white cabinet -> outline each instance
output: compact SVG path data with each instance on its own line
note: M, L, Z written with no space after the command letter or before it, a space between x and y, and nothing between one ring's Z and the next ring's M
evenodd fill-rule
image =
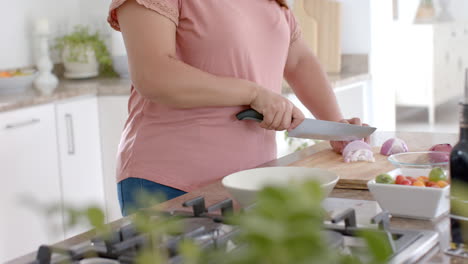
M63 203L65 207L70 206L78 209L93 206L97 206L105 211L104 194L101 160L101 149L99 133L99 125L97 101L97 97L89 97L58 103L56 106L56 115L60 165L61 185L61 189L63 197ZM65 236L70 237L88 230L90 226L82 225L76 228L69 228L67 225L67 219L65 216Z
M0 220L0 263L27 253L37 249L39 245L46 243L53 243L63 239L63 225L61 215L45 216L46 209L41 206L37 206L36 202L42 205L60 205L60 187L54 106L50 104L0 114L0 167L2 182L2 189L0 193L0 209L2 213ZM34 203L23 201L27 199L34 201ZM50 228L55 225L54 229Z
M401 41L391 41L391 49L396 52L394 57L395 61L391 73L398 81L395 86L396 92L396 104L401 106L418 107L424 107L428 109L428 119L431 126L435 125L435 114L437 106L463 96L464 78L464 72L468 65L468 53L465 49L468 45L468 25L465 21L443 22L437 22L433 24L414 24L413 20L420 0L400 1L400 8L401 18L395 25L394 38ZM453 10L458 5L452 4Z
M102 151L102 159L105 197L106 203L106 212L108 221L113 221L122 217L118 200L116 181L116 162L118 147L123 128L128 116L128 102L129 96L107 96L98 98L99 114Z

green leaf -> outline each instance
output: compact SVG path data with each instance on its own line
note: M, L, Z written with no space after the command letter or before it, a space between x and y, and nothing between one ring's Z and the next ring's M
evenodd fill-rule
M372 258L373 258L373 263L377 264L381 264L386 263L390 256L393 254L391 246L388 240L386 235L381 231L365 230L366 231L361 231L359 235L365 240Z
M88 207L86 211L86 215L91 225L96 228L100 228L105 225L105 216L103 212L100 208L94 207Z

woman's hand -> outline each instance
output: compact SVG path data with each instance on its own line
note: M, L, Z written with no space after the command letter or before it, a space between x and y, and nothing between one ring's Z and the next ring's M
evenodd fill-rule
M346 146L349 142L350 141L330 141L330 144L333 150L338 153L341 154ZM368 124L363 124L359 118L354 118L350 119L344 119L339 121L342 123L344 123L356 125L368 126ZM364 139L366 143L369 143L370 142L370 138L368 137Z
M250 104L252 108L260 113L264 116L263 120L260 124L260 127L270 130L282 131L287 129L289 131L297 127L305 118L302 112L290 101L282 96L261 87L257 87L257 91L256 95Z

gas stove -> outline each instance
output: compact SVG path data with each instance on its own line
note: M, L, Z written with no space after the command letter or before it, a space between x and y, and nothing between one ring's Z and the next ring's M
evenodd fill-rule
M377 230L385 235L394 252L387 263L419 263L431 252L438 252L438 234L434 231L398 229L390 228L390 213L380 210L376 202L331 198L327 198L322 206L329 212L330 217L324 223L324 234L330 247L340 250L346 254L358 255L365 250L365 243L355 235L361 230L368 229ZM177 217L178 221L182 221L185 230L182 234L167 236L160 245L170 256L169 264L182 264L183 262L177 251L180 241L190 239L196 242L202 249L213 248L220 248L227 251L236 249L235 238L241 230L236 226L225 223L224 218L227 214L233 211L233 201L228 199L206 207L204 197L198 197L183 203L183 207L189 207L192 211L178 211L164 212L171 217ZM87 264L100 263L118 263L127 264L134 263L139 250L147 245L150 239L147 234L139 233L131 222L128 222L105 239L98 237L82 243L66 248L50 246L41 246L38 251L36 259L30 264L73 263L83 263ZM369 215L369 205L375 206L376 215L366 218L361 215ZM352 208L344 208L350 201L352 201ZM369 220L368 224L362 225L363 220Z

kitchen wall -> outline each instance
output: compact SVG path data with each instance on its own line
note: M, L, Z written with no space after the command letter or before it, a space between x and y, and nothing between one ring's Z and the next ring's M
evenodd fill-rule
M343 54L369 54L371 45L370 26L370 0L337 0L342 3L342 40L341 45Z
M109 33L109 29L104 18L107 16L107 10L111 0L102 0L98 1L92 0L19 0L12 1L6 0L0 0L1 6L8 6L9 7L0 9L0 24L10 26L2 27L2 36L9 36L9 41L4 41L0 42L0 69L17 68L32 65L34 64L34 41L33 32L34 22L37 18L44 17L49 17L51 24L51 30L54 37L70 31L76 23L87 24ZM348 54L368 54L370 51L370 19L369 0L339 0L343 5L343 18L342 27L343 31L342 44L342 52Z
M50 19L50 29L53 37L57 36L70 31L74 25L79 23L86 24L91 24L95 28L102 28L107 26L104 19L110 0L39 0L0 0L0 20L2 37L7 36L8 41L0 41L0 69L16 68L33 65L34 63L34 49L35 38L33 37L34 21L39 18L46 17Z

